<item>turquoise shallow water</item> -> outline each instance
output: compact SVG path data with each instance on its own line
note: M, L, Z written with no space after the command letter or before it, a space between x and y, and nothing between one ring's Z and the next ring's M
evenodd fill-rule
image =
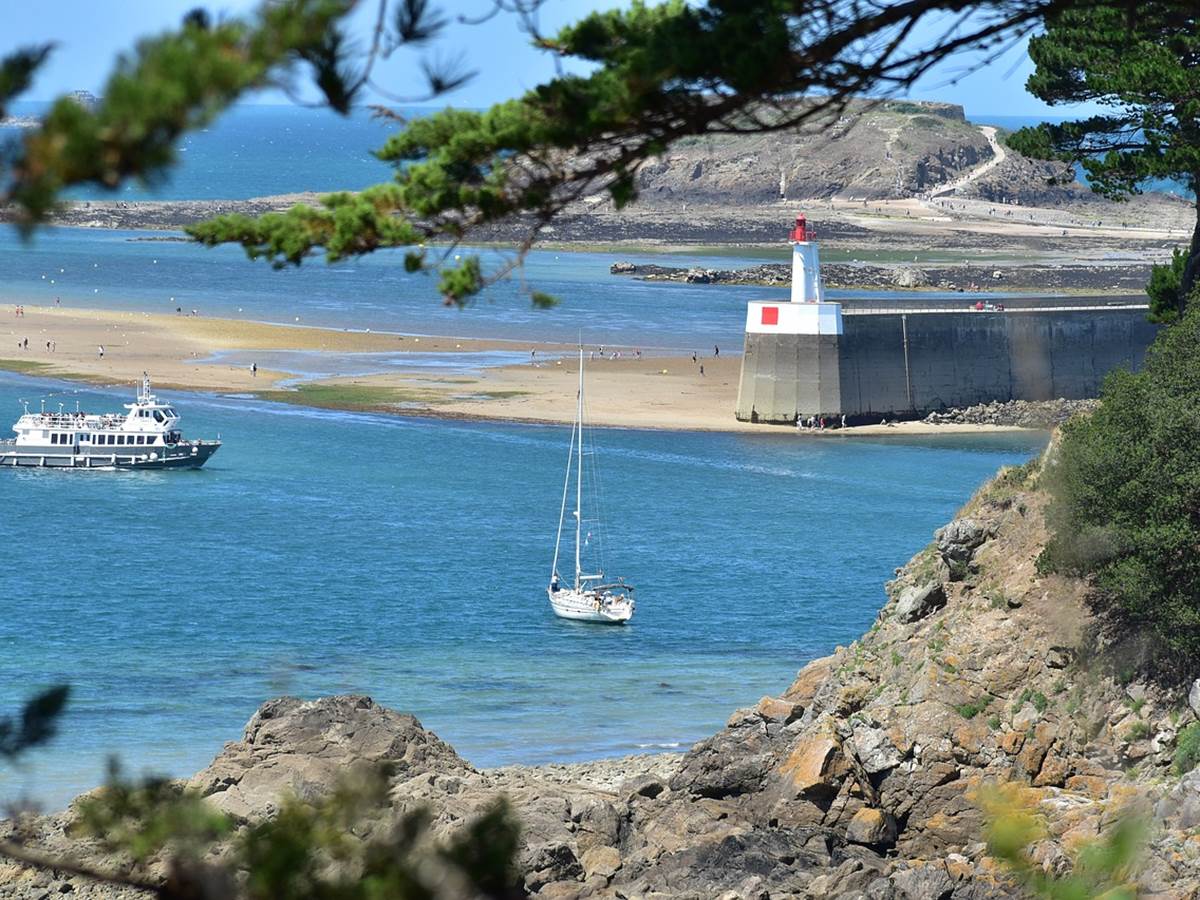
M851 640L868 627L883 599L882 584L998 465L1023 460L1041 444L1036 436L855 440L604 430L597 433L606 497L610 566L639 586L639 612L629 628L604 629L555 620L544 598L569 430L559 427L471 424L326 412L211 396L171 395L185 416L185 432L227 441L207 469L195 473L0 472L0 533L6 559L0 605L0 710L12 709L35 687L68 680L77 690L60 739L23 771L0 771L0 800L27 792L53 805L98 782L106 753L117 751L132 768L184 774L203 766L264 699L287 692L308 696L358 690L418 717L479 765L573 759L684 745L718 728L733 708L782 689L803 662ZM0 374L0 408L16 416L20 397L99 410L126 401L120 394Z

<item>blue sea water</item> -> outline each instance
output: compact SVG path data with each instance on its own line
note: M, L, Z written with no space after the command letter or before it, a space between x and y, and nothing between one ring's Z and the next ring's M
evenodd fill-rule
M731 710L783 689L802 663L852 640L868 627L884 598L882 584L998 465L1024 460L1042 444L1036 435L855 440L613 430L598 430L610 566L639 587L639 613L626 628L591 627L554 619L545 600L569 430L561 427L463 423L331 412L200 394L171 394L191 434L220 435L226 444L203 471L167 473L0 471L4 589L0 596L0 710L12 710L35 687L69 681L75 690L61 739L22 770L0 770L0 799L27 793L54 805L99 781L107 753L118 752L129 768L184 775L206 764L263 700L284 693L366 692L385 704L412 712L478 765L563 760L684 746L719 727ZM118 408L122 394L0 374L0 409L16 414L21 398L93 410Z
M391 179L393 169L373 155L395 128L362 109L345 118L328 110L284 105L234 106L205 130L183 135L175 149L178 164L165 176L151 185L131 181L114 191L96 187L78 188L69 195L79 199L134 200L241 199L306 191L324 192L359 189ZM16 103L12 114L35 116L45 111L46 104ZM420 116L424 110L410 109L405 113Z
M573 342L581 336L590 343L690 352L719 345L725 352L741 350L747 301L787 296L787 288L653 283L610 274L609 267L616 258L667 265L728 268L761 263L761 259L674 254L588 253L541 250L529 254L522 276L528 286L557 296L561 305L547 311L533 308L517 277L492 285L465 310L442 305L433 275L405 272L402 251L382 251L361 259L330 265L315 259L298 268L275 270L261 261L250 263L238 247L207 249L181 240L162 241L163 233L49 227L25 244L11 229L0 229L0 303L52 304L59 297L67 305L164 313L198 310L199 314L293 324L540 342ZM928 298L973 296L961 293L907 292L890 296L909 303ZM502 251L484 250L485 271L494 271L506 260ZM859 296L889 297L882 293L828 291L830 297ZM788 261L787 247L781 246L779 261Z
M183 775L206 764L263 700L287 692L311 696L354 690L416 715L478 765L565 760L682 746L719 728L732 709L783 689L802 663L853 639L868 627L884 598L882 584L999 465L1024 460L1042 444L1037 435L856 440L612 430L599 431L610 565L639 587L639 613L627 629L590 628L554 619L545 600L568 428L453 422L332 412L203 394L172 394L191 434L222 437L226 444L204 471L189 473L0 471L0 714L13 709L35 688L66 681L75 691L61 738L22 769L0 769L0 802L25 793L55 805L100 781L107 753L118 753L130 768ZM405 273L398 254L279 272L246 261L239 251L144 240L146 233L49 229L28 245L0 230L0 304L44 303L156 312L197 309L202 314L335 327L540 341L586 341L676 350L740 350L746 300L778 295L780 290L642 283L608 275L610 254L538 252L530 256L525 278L564 301L555 311L535 311L513 281L497 285L468 310L442 308L429 277ZM280 125L235 117L194 144L164 197L244 196L370 184L380 163L331 151L324 130L272 143ZM120 408L123 394L0 373L0 431L25 399L97 411ZM374 147L373 123L360 123L336 139ZM680 256L666 264L727 266L760 261ZM3 315L0 338L16 336L23 323ZM269 137L235 148L234 132Z

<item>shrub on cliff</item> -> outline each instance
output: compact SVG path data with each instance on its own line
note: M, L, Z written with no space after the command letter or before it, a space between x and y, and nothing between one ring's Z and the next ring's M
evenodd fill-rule
M1048 518L1053 535L1038 565L1043 569L1094 577L1094 608L1125 637L1146 648L1145 662L1163 674L1188 675L1182 664L1200 661L1200 476L1200 312L1191 305L1179 323L1163 331L1149 351L1142 372L1115 371L1105 382L1100 408L1089 417L1075 419L1064 426L1057 456L1048 469L1047 483L1053 496Z
M1179 309L1183 307L1179 294L1189 255L1176 247L1170 262L1152 266L1146 289L1150 302L1150 313L1149 318L1153 321L1169 324L1175 322L1179 316Z

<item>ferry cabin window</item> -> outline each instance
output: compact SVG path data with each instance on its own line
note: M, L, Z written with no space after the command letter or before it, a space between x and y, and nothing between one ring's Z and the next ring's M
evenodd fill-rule
M59 437L58 433L51 433L51 444L58 444L58 437Z
M153 418L160 423L164 421L164 417L161 411L157 409L153 411Z

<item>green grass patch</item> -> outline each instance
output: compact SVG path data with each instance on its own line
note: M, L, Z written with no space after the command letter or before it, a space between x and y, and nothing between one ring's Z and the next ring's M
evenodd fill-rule
M978 701L960 704L953 707L964 719L970 720L986 710L990 702L984 698Z
M446 401L447 396L443 393L401 387L334 383L300 384L295 390L272 390L258 392L257 396L264 400L329 409L356 410L391 410L402 404L417 404L430 405Z
M24 374L28 374L33 375L40 374L51 368L51 364L47 363L21 359L0 359L0 370Z
M1173 770L1175 774L1181 776L1193 770L1200 761L1200 722L1189 725L1179 732L1176 743L1176 747L1173 759Z

